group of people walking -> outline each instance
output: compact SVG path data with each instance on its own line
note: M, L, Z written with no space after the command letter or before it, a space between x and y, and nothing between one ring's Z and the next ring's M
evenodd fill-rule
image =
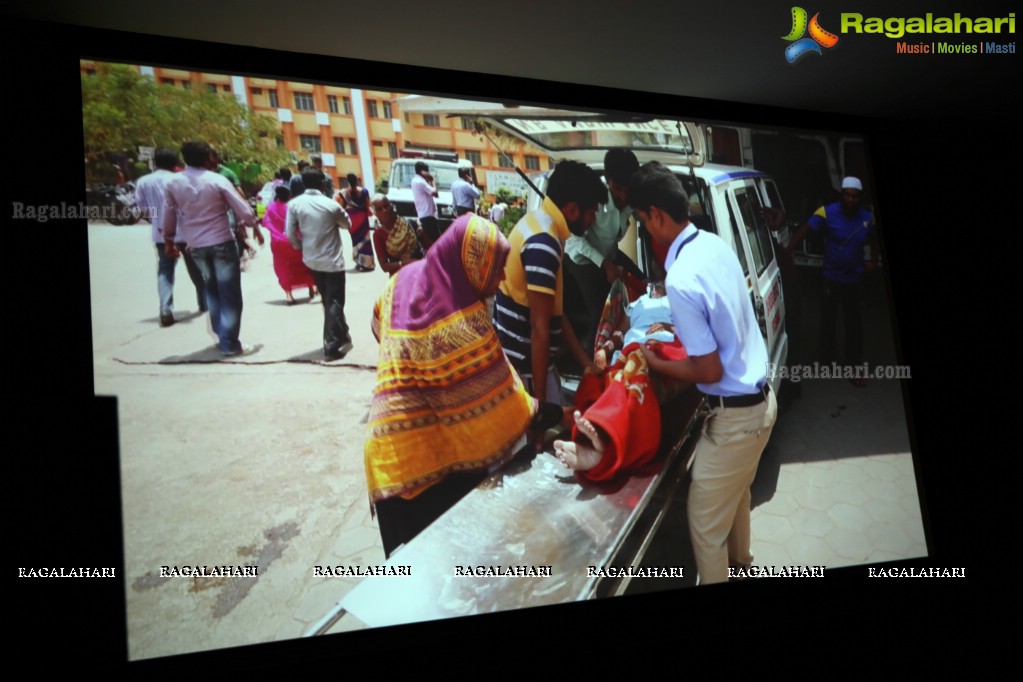
M248 227L259 243L264 243L260 222L270 233L275 273L289 303L295 303L293 290L306 287L311 301L318 293L324 308L323 353L327 361L342 359L353 347L345 315L345 264L340 230L351 230L357 268L369 272L374 266L370 226L371 209L368 191L361 187L353 174L348 176L349 186L333 197L332 183L319 163L302 163L301 174L293 177L287 168L279 170L273 184L274 198L259 221L242 192L237 176L224 166L215 150L203 141L188 141L180 149L186 167L179 173L173 172L180 162L174 150L160 149L154 154L155 171L139 180L135 198L153 223L153 237L158 255L158 283L161 327L173 325L173 276L178 257L184 259L195 288L200 312L209 311L211 327L217 336L219 352L228 357L256 352L257 348L242 344L239 338L243 305L241 284L242 256L248 248Z

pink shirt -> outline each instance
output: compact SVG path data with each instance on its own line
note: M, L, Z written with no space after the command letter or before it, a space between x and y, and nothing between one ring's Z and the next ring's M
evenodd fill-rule
M200 167L189 167L166 182L162 231L164 238L178 242L184 241L192 248L206 247L234 240L227 212L229 208L234 211L239 224L256 225L256 217L248 204L226 178L219 174Z

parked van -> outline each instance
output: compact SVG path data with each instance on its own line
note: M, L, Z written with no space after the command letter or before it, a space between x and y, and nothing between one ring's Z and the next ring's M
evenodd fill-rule
M744 167L706 163L704 139L696 125L666 120L637 119L609 120L607 116L581 116L562 120L503 117L488 117L492 124L544 150L556 161L570 159L583 162L603 174L603 158L606 151L617 146L631 148L641 164L654 160L663 163L679 178L690 199L691 220L699 229L715 233L734 249L745 275L750 297L772 363L782 366L787 356L788 339L785 327L785 307L779 269L770 232L763 215L762 207L784 208L775 181L765 173ZM650 235L640 223L624 237L622 251L636 254L636 263L647 273L656 272ZM539 190L544 191L549 173L542 173L535 181ZM529 210L536 210L541 200L535 193L528 202ZM778 390L780 378L771 378L772 388Z
M437 209L440 231L444 230L455 220L454 204L451 192L451 185L458 177L458 169L467 168L475 176L472 164L469 160L448 161L423 157L397 158L392 161L387 195L399 216L416 220L417 216L411 187L411 183L416 174L415 165L419 162L425 162L429 167L429 171L435 181L439 195L435 200Z

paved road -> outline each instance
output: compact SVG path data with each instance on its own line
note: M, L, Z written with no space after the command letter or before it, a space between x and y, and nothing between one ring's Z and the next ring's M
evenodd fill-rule
M387 277L381 272L349 274L346 310L356 347L341 365L321 365L322 306L318 303L287 306L274 274L268 246L253 260L242 277L244 302L241 339L264 348L243 360L220 361L206 316L196 314L194 291L182 264L176 271L176 326L159 328L155 253L146 224L120 228L96 222L88 227L96 393L118 397L130 657L147 657L294 637L325 612L353 583L344 579L312 579L313 564L372 564L384 558L375 524L370 517L362 466L362 442L375 373L377 345L368 328L372 306ZM258 563L259 580L196 581L189 578L158 579L161 565L240 565Z

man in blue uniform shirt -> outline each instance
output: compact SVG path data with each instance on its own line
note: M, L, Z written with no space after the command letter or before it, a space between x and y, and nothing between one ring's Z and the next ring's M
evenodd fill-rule
M847 177L843 179L841 199L837 202L820 207L794 235L785 251L791 252L810 231L823 232L826 240L823 268L824 282L820 328L821 358L824 362L836 361L836 329L838 309L842 307L846 345L846 362L851 365L859 365L863 362L862 303L861 283L864 270L876 267L879 252L873 215L861 207L862 183L857 177ZM871 261L865 265L863 255L864 245L870 240ZM851 379L854 385L861 387L866 385L866 378Z
M682 361L662 360L646 346L641 347L652 371L694 383L707 398L711 410L694 453L687 509L691 537L700 584L727 581L729 566L748 566L754 561L750 551L750 488L762 453L772 431L777 412L776 399L767 382L768 352L755 317L743 272L734 251L714 233L700 231L688 220L689 201L679 179L663 165L653 161L640 168L629 183L629 202L654 239L668 247L666 288L675 332L689 353Z
M476 202L480 197L480 191L471 182L471 174L467 168L458 168L458 179L452 182L451 189L455 211L458 216L462 216L466 213L475 212L476 208Z

